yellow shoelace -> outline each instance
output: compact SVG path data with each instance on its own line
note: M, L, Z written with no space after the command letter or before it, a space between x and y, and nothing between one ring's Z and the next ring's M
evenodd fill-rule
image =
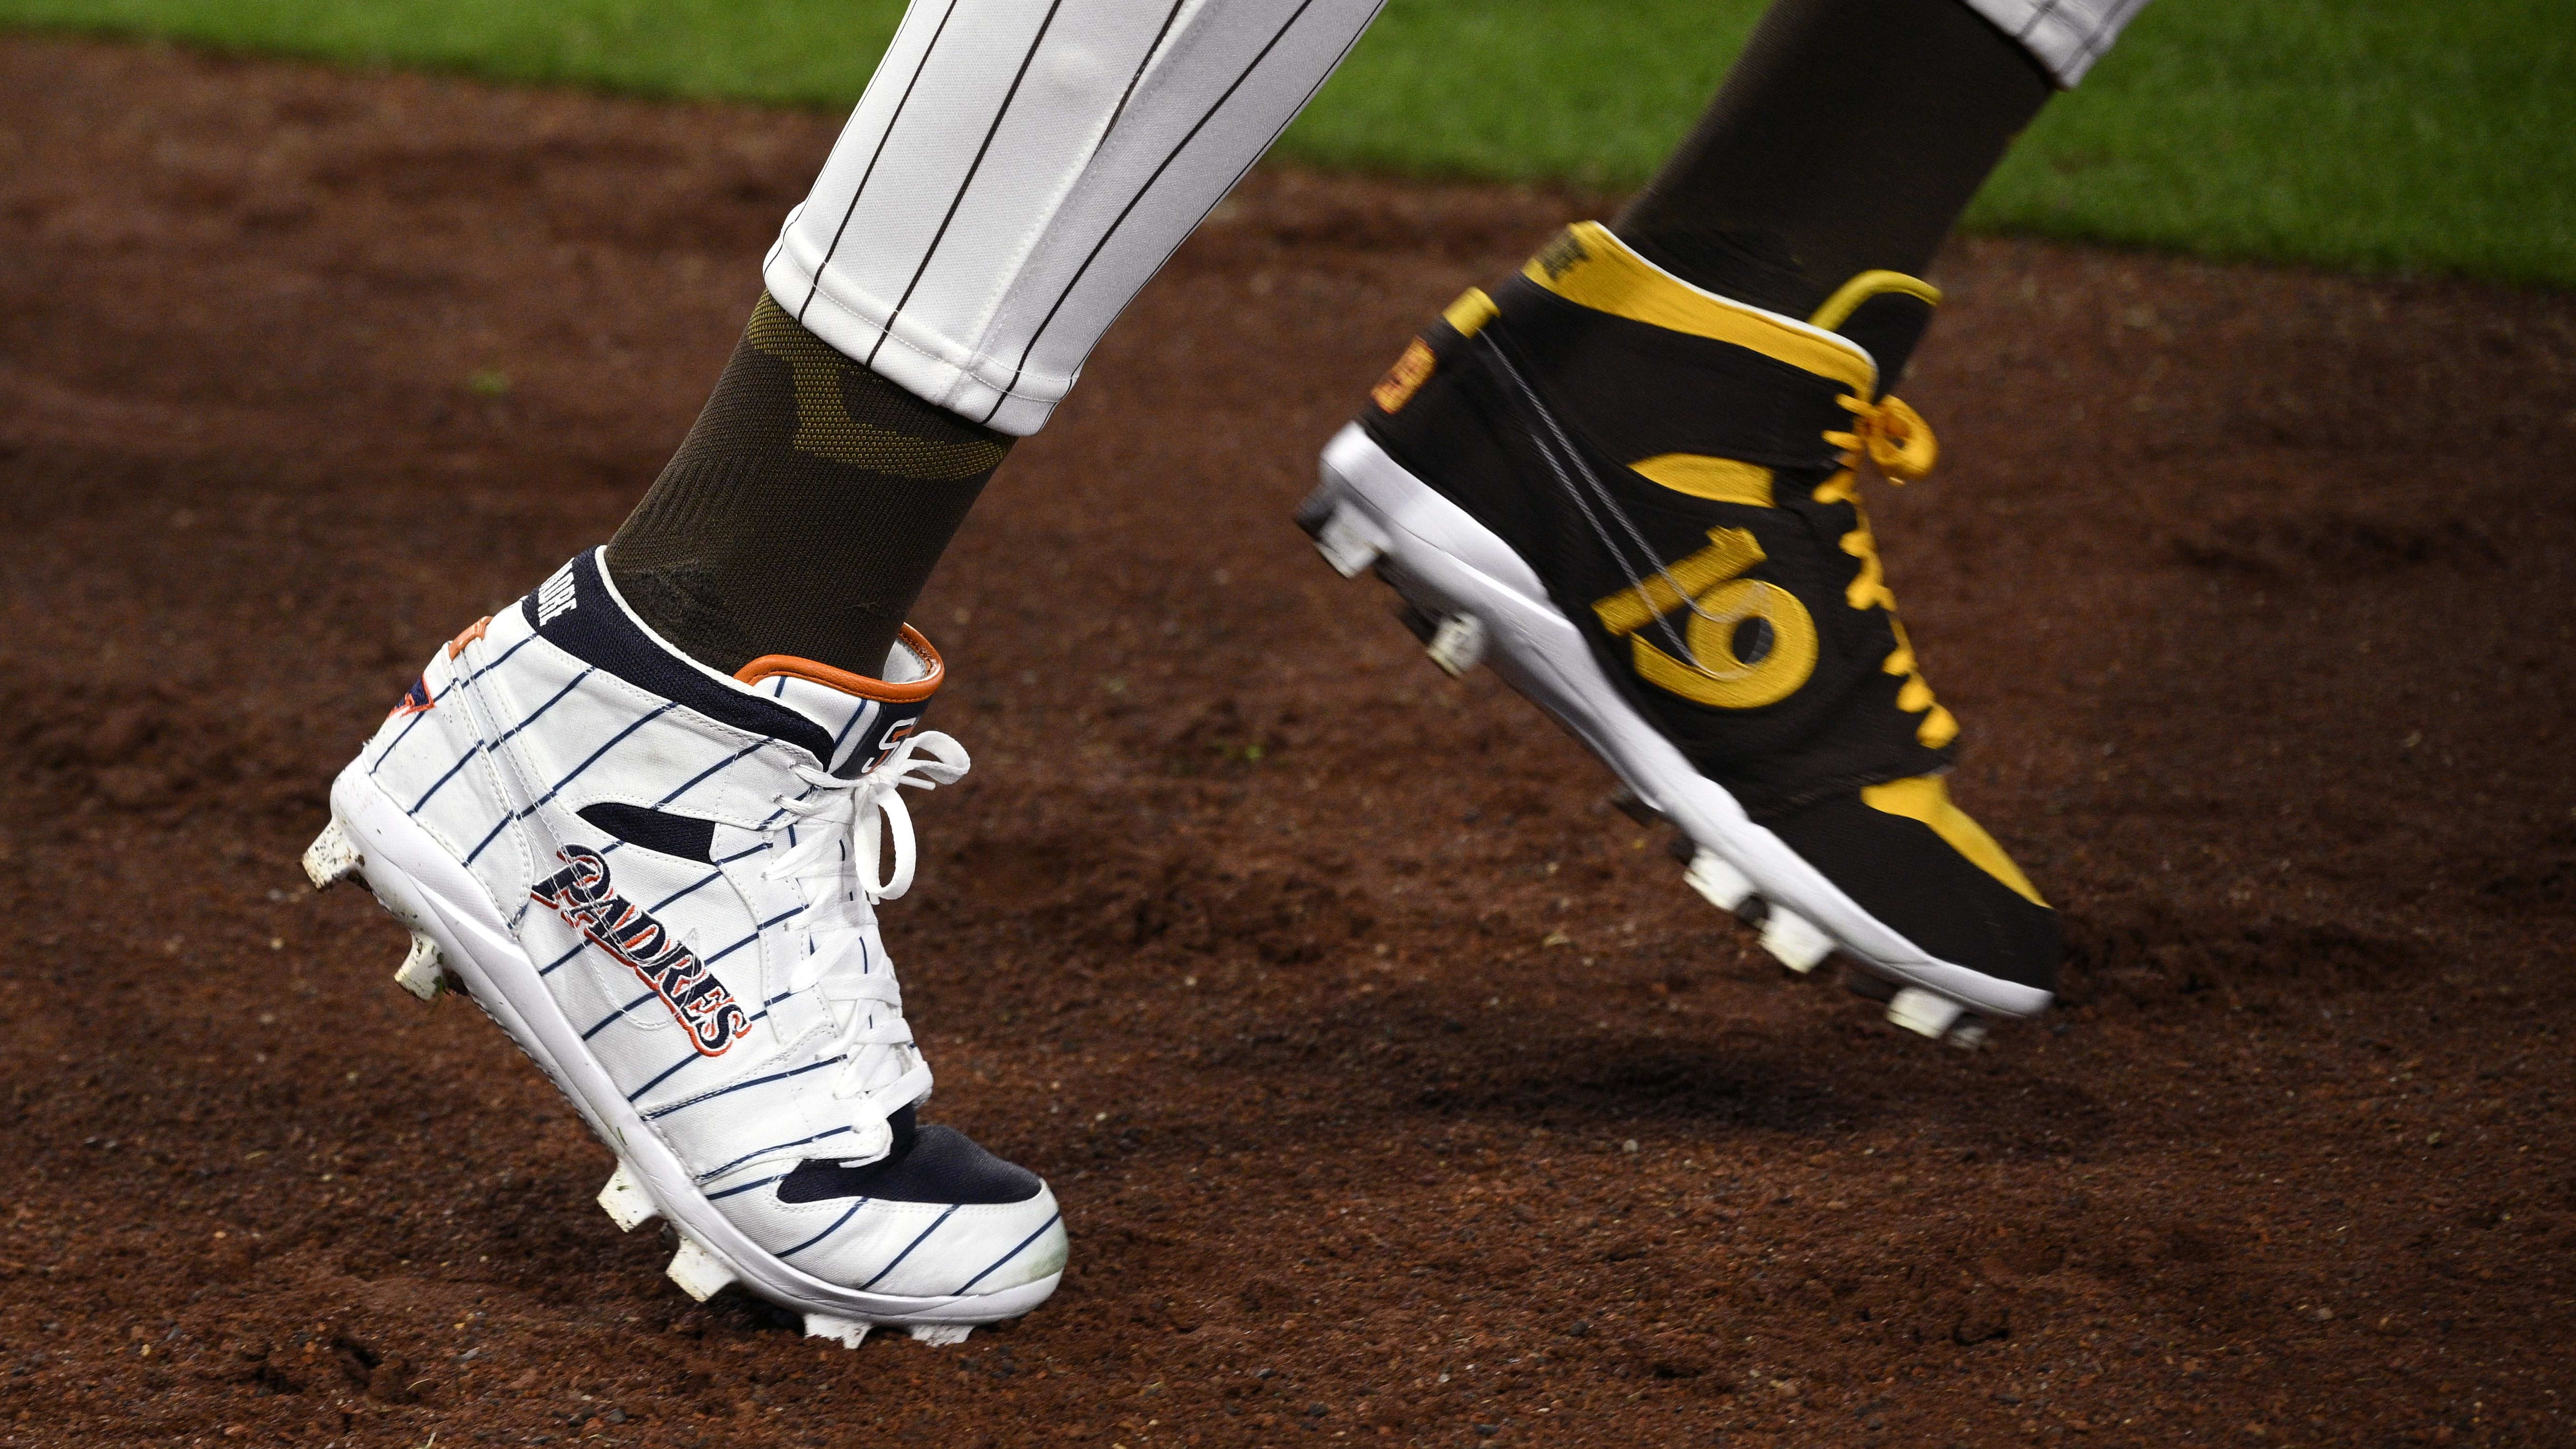
M1818 502L1851 504L1857 525L1839 540L1843 551L1861 560L1861 568L1847 589L1846 602L1852 609L1885 608L1898 646L1882 661L1883 672L1905 678L1896 703L1902 712L1924 715L1915 732L1919 743L1937 750L1955 738L1960 729L1954 717L1939 704L1921 672L1889 591L1865 509L1858 498L1856 470L1864 457L1895 487L1928 475L1938 458L1938 444L1926 421L1902 400L1890 395L1875 403L1847 394L1837 401L1855 416L1851 430L1824 432L1824 440L1843 450L1839 470L1810 495Z

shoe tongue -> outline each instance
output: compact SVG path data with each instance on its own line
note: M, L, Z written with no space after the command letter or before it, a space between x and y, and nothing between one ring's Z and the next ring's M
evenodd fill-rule
M830 737L833 746L826 766L835 774L850 778L872 767L913 731L944 677L944 664L925 638L908 626L890 650L881 677L863 676L810 660L784 655L761 656L737 671L736 678L759 695L771 699L812 721Z
M1940 298L1939 290L1917 279L1893 271L1876 270L1859 273L1844 284L1808 319L1812 325L1844 336L1868 352L1877 367L1876 392L1881 398L1894 389Z

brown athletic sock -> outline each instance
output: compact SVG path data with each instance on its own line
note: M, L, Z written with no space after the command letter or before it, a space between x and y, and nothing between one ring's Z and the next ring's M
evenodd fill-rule
M1873 268L1918 275L2012 141L2054 92L2054 83L2027 51L1958 0L1775 0L1692 134L1610 225L1621 239L1671 272L1723 296L1803 319L1850 277Z
M629 604L664 638L704 664L729 674L763 654L790 654L875 678L930 572L1013 440L917 398L830 348L763 294L716 388L680 448L606 548L608 573Z

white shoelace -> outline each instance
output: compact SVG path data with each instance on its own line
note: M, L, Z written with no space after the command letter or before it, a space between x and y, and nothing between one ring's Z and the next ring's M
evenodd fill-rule
M900 787L930 788L962 778L972 764L964 748L944 732L909 736L875 767L852 779L801 763L793 771L808 788L804 796L777 800L780 807L801 818L791 829L795 839L763 872L769 879L795 881L808 904L805 922L810 951L790 977L791 992L818 986L838 1029L835 1045L846 1059L830 1085L835 1098L851 1101L859 1144L848 1160L874 1160L892 1148L888 1116L928 1095L933 1079L902 1014L900 987L875 929L874 904L903 896L913 881L916 863L915 837ZM891 873L879 878L881 822L892 849Z

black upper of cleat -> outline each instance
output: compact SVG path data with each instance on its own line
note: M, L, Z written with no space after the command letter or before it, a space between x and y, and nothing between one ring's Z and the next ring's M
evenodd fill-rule
M1398 412L1368 411L1361 424L1388 453L1504 539L1529 562L1635 706L1759 819L1874 782L1938 772L1951 753L1916 740L1918 718L1895 707L1904 679L1881 668L1899 645L1887 610L1848 608L1843 595L1863 565L1838 544L1859 522L1850 503L1817 503L1808 494L1836 470L1836 453L1822 434L1849 424L1836 384L1726 343L1673 332L1578 306L1518 277L1494 293L1502 314L1471 338L1442 323L1426 332L1437 370ZM1630 664L1630 644L1600 624L1593 605L1638 581L1602 548L1581 505L1558 481L1537 444L1525 389L1534 391L1661 562L1679 560L1708 545L1712 526L1751 532L1766 557L1743 576L1782 587L1802 601L1816 627L1819 649L1813 674L1787 699L1752 709L1710 709L1641 683ZM1626 464L1661 454L1702 454L1774 469L1776 506L1765 508L1684 496L1640 476Z
M1576 227L1487 299L1471 294L1429 329L1373 396L1360 425L1393 459L1500 537L1529 564L1630 704L1748 812L1873 915L1933 956L2013 983L2052 990L2059 954L2057 918L1991 839L1950 805L1935 779L1950 766L1956 726L1924 683L1876 572L1875 545L1847 472L1861 452L1854 418L1875 412L1931 319L1930 289L1890 273L1862 276L1808 326L1752 314L1674 316L1628 271L1621 301L1584 305L1610 294L1571 273L1621 270L1606 232ZM1830 328L1869 353L1876 376L1821 337ZM1738 579L1791 596L1739 588L1759 608L1718 608ZM1727 681L1758 676L1767 662L1777 686L1735 689Z
M2062 950L2057 912L2021 895L1961 855L1924 823L1868 807L1855 795L1823 800L1768 823L1802 857L1814 863L1865 910L1934 956L2017 984L2054 992Z
M793 1203L860 1197L884 1201L974 1204L1024 1202L1041 1191L1042 1180L1033 1173L994 1155L957 1130L941 1125L915 1126L914 1107L905 1107L888 1119L895 1132L895 1148L885 1157L858 1167L831 1160L806 1160L777 1185L780 1200Z

